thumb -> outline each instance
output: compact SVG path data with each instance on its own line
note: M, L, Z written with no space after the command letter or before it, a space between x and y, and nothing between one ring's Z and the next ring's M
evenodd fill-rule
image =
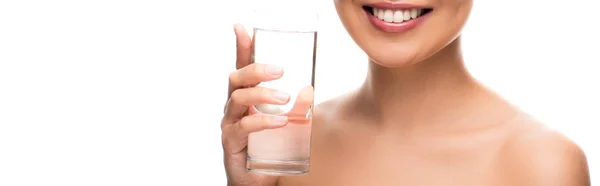
M251 56L252 50L251 52L252 44L252 39L251 39L243 25L239 24L235 24L234 26L234 30L236 37L236 56L237 54L236 63L236 69L240 69L250 64L251 60Z

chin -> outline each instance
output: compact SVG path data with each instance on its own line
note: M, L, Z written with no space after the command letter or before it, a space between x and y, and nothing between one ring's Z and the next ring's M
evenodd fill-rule
M370 0L334 0L339 17L345 28L354 41L369 57L372 62L383 67L394 68L404 67L416 64L429 58L445 48L451 43L457 39L469 16L472 6L472 0L412 0L402 1Z
M397 55L400 53L395 53L373 54L369 54L367 51L367 55L369 56L369 61L378 65L381 66L389 68L400 68L412 65L424 60L413 55Z

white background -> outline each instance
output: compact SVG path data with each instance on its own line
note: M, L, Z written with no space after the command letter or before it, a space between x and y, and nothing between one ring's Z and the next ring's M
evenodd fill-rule
M0 0L0 186L32 185L59 185L64 186L115 185L225 185L219 125L227 86L227 75L234 69L235 47L232 24L247 17L246 11L251 1L239 0L217 1L180 0L146 1L139 0L67 1ZM589 0L561 1L557 0L499 1L484 0L476 2L470 22L464 32L466 58L470 70L484 83L549 125L562 131L583 147L587 154L594 182L600 181L600 145L594 144L598 137L600 94L599 37L597 2ZM319 45L317 103L356 87L362 80L365 73L366 58L349 37L339 22L331 0L319 0L322 22Z

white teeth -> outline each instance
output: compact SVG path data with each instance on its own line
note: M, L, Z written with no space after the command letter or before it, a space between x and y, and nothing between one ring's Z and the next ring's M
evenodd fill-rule
M423 10L421 9L417 9L397 10L385 9L373 8L373 15L379 19L389 23L399 23L413 19L417 18L421 15Z
M404 20L410 20L411 18L410 14L410 10L404 10L406 11L402 11L404 12L403 16Z
M387 22L393 22L394 18L394 13L390 10L385 10L384 17L384 21Z
M413 18L413 19L417 17L417 9L411 9L410 12L411 18Z
M403 22L404 21L403 16L403 12L401 11L396 11L394 14L394 16L393 21L397 23Z

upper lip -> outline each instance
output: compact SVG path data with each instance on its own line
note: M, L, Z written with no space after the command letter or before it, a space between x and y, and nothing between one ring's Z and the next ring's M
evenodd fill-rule
M424 6L419 5L415 5L406 3L398 3L382 2L378 2L380 3L375 3L365 4L365 6L376 8L385 9L426 9L429 8Z

